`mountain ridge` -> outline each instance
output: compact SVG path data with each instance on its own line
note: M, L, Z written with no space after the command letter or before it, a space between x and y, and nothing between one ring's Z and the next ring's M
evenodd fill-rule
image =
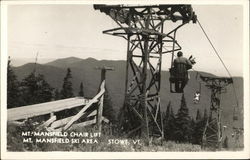
M107 87L111 95L111 99L113 103L115 111L118 112L123 105L125 90L125 71L126 61L117 61L101 60L97 60L93 58L82 59L75 57L71 57L69 58L57 59L57 60L44 64L36 64L36 72L44 75L49 84L53 87L60 90L62 86L63 80L66 74L66 70L68 67L71 68L72 74L72 79L74 94L77 95L79 88L81 82L83 82L84 90L86 97L93 97L97 93L100 82L100 77L101 71L94 69L98 66L102 66L106 65L114 67L116 69L113 71L108 71L106 77ZM201 103L197 105L193 104L193 95L199 88L200 81L196 77L196 72L190 71L191 79L186 87L184 92L191 117L195 117L197 109L201 109L200 110L202 114L206 107L208 110L210 103L210 90L205 87L203 82L201 88ZM161 99L161 105L164 112L169 101L172 103L174 112L176 113L180 105L181 94L170 93L169 88L169 71L162 71L162 79L161 90L160 94L162 98ZM12 67L17 76L20 81L29 74L34 68L35 63L29 63L22 66L16 67ZM227 86L228 93L222 95L222 106L231 106L235 104L233 94L233 89L231 86ZM238 96L240 99L239 105L243 104L243 77L233 77L237 91ZM226 107L224 116L226 120L224 121L229 121L230 116L233 112L233 107ZM203 72L198 72L205 76L216 76L209 73ZM233 122L226 122L231 123Z

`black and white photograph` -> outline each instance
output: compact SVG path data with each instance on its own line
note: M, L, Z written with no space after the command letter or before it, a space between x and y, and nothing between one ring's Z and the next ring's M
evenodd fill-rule
M54 153L66 153L65 157L61 154L60 158L66 158L69 153L80 155L97 152L101 156L104 152L111 155L117 153L124 153L123 159L129 154L145 156L151 153L160 154L165 160L171 156L183 156L187 153L202 158L207 154L211 158L216 158L217 153L221 158L249 158L249 16L249 2L245 0L234 1L225 3L200 1L161 2L133 1L112 3L96 1L77 2L63 1L42 2L28 1L4 1L1 5L1 68L1 152L5 160L11 157L22 158L14 155L25 154L28 159L30 155L38 158L35 154L44 153L58 157Z

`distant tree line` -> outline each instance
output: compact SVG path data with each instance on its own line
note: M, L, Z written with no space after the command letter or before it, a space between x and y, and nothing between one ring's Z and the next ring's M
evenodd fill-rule
M69 98L74 96L73 92L72 83L71 81L72 77L70 68L67 69L67 73L64 79L62 88L60 92L59 93L58 89L54 89L45 79L44 75L37 73L35 69L23 79L19 82L11 66L11 62L12 61L8 60L7 73L7 108L12 108L22 106L47 102L60 99Z
M43 74L37 73L34 69L30 74L20 81L18 81L17 77L14 72L11 65L11 61L9 58L7 69L7 108L13 108L28 105L36 104L46 102L63 99L74 97L74 93L73 89L71 68L67 68L66 74L63 80L62 88L61 90L53 88L46 80ZM107 117L110 121L115 121L115 116L113 108L111 99L108 92L107 87L104 96L104 106L103 115ZM78 96L84 97L84 89L83 84L81 81L79 88Z

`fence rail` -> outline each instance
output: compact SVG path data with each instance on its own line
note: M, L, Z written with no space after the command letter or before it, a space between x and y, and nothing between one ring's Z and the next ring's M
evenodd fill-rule
M88 101L90 100L80 97L74 97L76 98L71 98L60 100L49 102L31 105L14 108L8 109L7 112L7 119L8 121L12 121L16 120L25 119L37 116L51 113L61 111L66 109L70 109L76 107L88 104Z
M88 125L97 124L99 132L101 129L101 122L103 121L109 124L109 120L102 116L103 104L105 89L105 80L103 80L100 86L99 91L95 97L89 100L79 97L72 98L66 99L50 102L32 105L19 107L18 108L8 109L8 122L15 124L21 123L16 120L21 120L31 118L48 114L50 114L50 118L38 127L40 128L46 128L50 131L63 131L74 128L88 126ZM79 106L83 106L82 108L76 115L57 120L56 113L60 111L74 108ZM87 111L91 106L96 103L98 104L95 109L91 111ZM84 117L89 119L76 124L79 119ZM93 117L94 117L91 121L88 117ZM16 121L18 123L12 123Z

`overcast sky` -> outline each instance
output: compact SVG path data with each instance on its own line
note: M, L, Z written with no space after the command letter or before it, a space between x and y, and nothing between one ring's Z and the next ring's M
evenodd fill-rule
M68 57L72 56L82 58L92 57L101 60L101 59L126 60L126 41L121 38L102 34L103 30L109 29L117 27L110 17L98 11L94 10L92 5L13 5L8 7L8 53L11 58L22 58L35 59L37 51L39 52L38 63L45 59L52 59ZM243 8L239 5L193 5L193 8L206 31L232 75L237 76L242 76L243 72ZM181 28L177 34L177 40L182 47L185 55L188 56L191 54L196 57L197 64L194 66L195 70L204 71L223 76L228 76L221 63L199 27L199 25L190 23ZM165 70L170 67L170 56L164 54L162 68Z

